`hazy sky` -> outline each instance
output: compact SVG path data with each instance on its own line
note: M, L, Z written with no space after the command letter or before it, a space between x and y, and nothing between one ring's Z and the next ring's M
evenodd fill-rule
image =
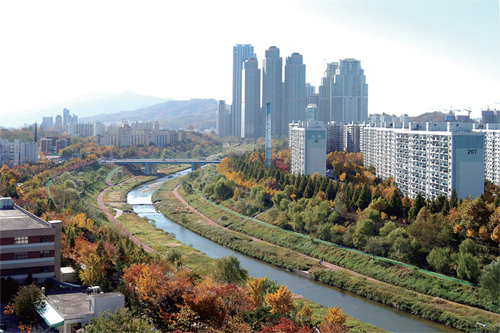
M11 116L17 111L36 107L46 103L63 101L90 93L132 90L145 95L177 99L206 98L222 99L231 104L232 64L232 47L236 44L253 44L261 67L265 50L272 46L280 48L283 59L295 52L303 54L307 81L318 87L327 63L346 58L360 59L369 87L369 113L407 113L413 115L437 109L474 108L473 116L479 116L481 107L500 108L500 25L498 0L443 1L409 0L385 1L381 0L227 1L164 1L4 1L0 2L0 117ZM82 117L77 110L70 110Z

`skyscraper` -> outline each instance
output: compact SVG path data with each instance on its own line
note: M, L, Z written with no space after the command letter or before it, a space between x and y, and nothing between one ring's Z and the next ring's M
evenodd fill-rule
M319 86L318 109L318 120L326 123L332 120L331 117L331 87L334 82L335 73L339 65L337 62L327 63L327 68L321 81L321 85Z
M218 107L216 111L216 133L221 136L225 136L229 135L229 115L226 109L226 104L224 100L219 100L218 103Z
M241 137L246 138L258 138L263 136L264 119L260 105L260 71L258 67L258 61L255 57L244 61L242 94L241 119Z
M306 84L305 79L306 69L303 63L303 57L298 53L294 53L286 59L285 72L284 111L284 124L288 129L288 124L293 121L306 120Z
M253 46L249 44L239 44L233 47L233 82L232 91L231 126L231 131L230 135L241 137L241 113L242 91L242 70L244 61L250 58L256 58Z
M65 108L63 110L63 124L64 126L68 124L69 120L70 119L68 119L70 115L69 114L69 110Z
M344 123L357 122L361 122L368 119L368 86L366 83L366 78L363 70L360 65L360 61L352 58L341 60L337 71L336 71L334 84L331 87L331 120Z
M288 125L284 130L283 115L283 109L282 64L282 59L279 54L279 48L272 46L267 50L265 52L265 56L262 67L262 105L271 104L271 135L276 136L287 135L288 131Z

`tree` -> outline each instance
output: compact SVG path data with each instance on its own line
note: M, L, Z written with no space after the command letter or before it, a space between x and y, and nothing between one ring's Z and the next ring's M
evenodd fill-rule
M7 306L7 313L11 314L13 311L23 325L33 325L36 321L36 309L44 305L41 289L34 283L27 286L22 286L13 300L13 303Z
M438 272L443 273L448 273L451 262L451 258L447 250L446 249L438 248L434 248L429 254L427 257L427 262L432 268Z
M458 258L458 263L457 274L459 278L464 279L471 281L476 281L476 280L480 273L479 269L479 265L477 260L470 252L465 254L460 254Z
M458 206L458 198L457 193L455 189L453 189L452 194L450 198L449 205L450 209L453 208L457 208Z
M216 259L215 264L214 280L228 284L236 283L237 284L244 284L248 276L248 271L240 266L240 262L235 255L231 255Z
M411 208L409 212L409 218L412 222L415 219L420 211L421 208L425 207L425 200L420 192L419 193L415 199Z
M395 189L392 193L388 203L388 208L387 212L389 216L396 216L400 218L403 217L403 205L399 191L399 190Z
M326 316L323 316L323 321L318 327L319 332L345 332L346 330L344 325L346 320L346 314L343 314L343 310L338 306L332 308L330 307L328 308L328 312Z
M293 306L293 301L291 292L286 285L282 285L276 292L267 294L265 298L266 303L272 307L271 313L276 313L285 314L292 310Z
M491 299L493 303L499 305L500 301L500 258L497 258L497 260L492 262L488 265L483 268L479 281L480 286L481 290L481 294L486 297Z
M250 297L251 300L256 308L258 308L262 306L262 298L263 284L266 277L261 277L263 278L258 278L248 279L247 282L247 287L249 291Z
M371 201L371 193L368 184L364 184L363 188L360 193L357 201L356 204L361 210L367 208Z
M155 328L154 326L142 317L135 317L127 308L118 310L112 315L108 310L103 313L100 313L98 317L94 318L91 318L88 325L84 325L83 330L84 333L116 332L131 333L139 332L148 333Z

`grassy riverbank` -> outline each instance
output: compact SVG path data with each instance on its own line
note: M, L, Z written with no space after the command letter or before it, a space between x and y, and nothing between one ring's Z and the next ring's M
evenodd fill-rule
M210 275L213 265L214 260L193 248L178 241L170 234L156 227L145 219L141 218L133 213L124 213L118 219L123 226L142 242L161 254L166 255L174 249L181 253L182 262L184 266L196 271L203 275ZM185 210L185 206L180 204L175 198L171 192L164 192L160 196L164 201L163 207L168 206L168 211L163 210L164 214L172 220L180 224L186 223L203 225L199 222L199 217ZM352 332L385 332L385 330L349 317L346 322L346 327ZM118 198L126 198L126 194L132 189L148 181L146 178L139 177L123 185L116 189ZM323 307L304 298L298 298L295 302L306 304L313 310L313 315L317 318L321 318L326 314L327 308ZM169 185L176 183L176 179L165 184ZM126 200L119 203L126 204ZM221 229L217 227L210 226L215 229ZM298 255L303 261L303 256ZM246 237L247 241L252 239Z
M339 262L343 263L348 262L353 266L364 267L376 263L375 267L382 267L389 268L394 265L381 261L373 260L364 256L360 258L346 251L333 253L322 244L310 239L306 240L301 237L291 237L288 233L286 239L277 229L268 230L258 223L250 220L243 220L217 207L208 204L195 193L188 194L181 192L188 203L221 225L242 232L236 233L220 228L199 223L190 223L188 218L190 213L186 211L173 210L169 203L172 199L167 200L169 191L173 190L173 184L165 184L161 189L161 194L155 193L154 200L161 211L188 228L220 244L246 254L266 261L281 267L294 268L308 271L318 280L378 301L402 310L463 330L474 330L476 321L489 323L488 331L497 331L500 320L500 316L477 309L449 302L433 297L422 295L404 288L379 282L367 282L366 278L356 276L350 273L330 274L317 266L306 261L298 259L297 252L282 248L274 247L266 243L252 241L249 236L257 237L267 240L280 239L280 244L289 248L297 248L303 253L308 253L324 260L335 263ZM398 268L399 277L417 283L422 281L422 274L411 270ZM460 288L447 290L451 293L460 293ZM344 280L357 281L350 286ZM443 280L445 286L448 281Z

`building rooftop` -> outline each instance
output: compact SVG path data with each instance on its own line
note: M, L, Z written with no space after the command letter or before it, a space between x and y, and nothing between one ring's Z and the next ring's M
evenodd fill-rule
M16 207L11 209L0 209L0 232L15 230L33 229L37 229L45 227L49 227L49 224L35 216L27 212Z
M89 310L90 296L85 293L66 293L68 294L48 295L47 297L50 303L65 317L69 317L83 315L92 314Z

